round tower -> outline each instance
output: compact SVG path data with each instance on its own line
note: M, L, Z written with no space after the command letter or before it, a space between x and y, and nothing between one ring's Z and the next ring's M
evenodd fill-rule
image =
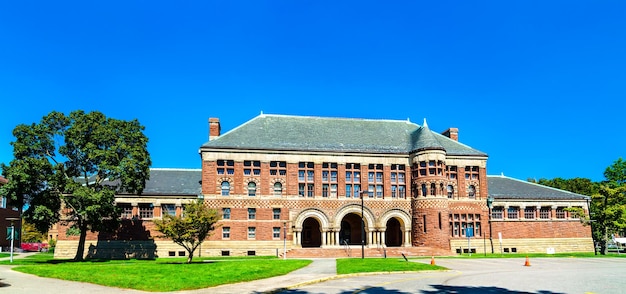
M448 222L449 208L448 196L450 187L446 174L446 150L437 139L424 120L424 125L417 130L414 153L411 158L412 174L411 180L412 194L412 245L439 248L449 250L449 238L450 234Z

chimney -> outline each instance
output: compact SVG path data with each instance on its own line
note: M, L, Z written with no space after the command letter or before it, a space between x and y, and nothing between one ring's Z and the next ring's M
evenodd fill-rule
M219 118L209 118L209 141L215 139L220 136L221 132L221 128Z
M449 129L443 132L442 135L443 135L455 141L458 141L458 128L449 128Z

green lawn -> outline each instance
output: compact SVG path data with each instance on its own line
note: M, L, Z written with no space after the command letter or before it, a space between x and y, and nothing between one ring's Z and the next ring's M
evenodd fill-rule
M366 272L386 272L409 271L438 270L443 270L447 268L433 265L415 262L408 262L404 259L400 258L367 258L363 259L359 258L344 258L336 260L337 274L365 273Z
M207 258L194 258L194 262L190 264L184 263L186 259L172 258L152 260L101 260L82 262L74 262L67 260L55 260L51 258L51 254L40 253L28 258L14 259L14 270L39 276L68 280L92 283L111 287L126 288L147 291L160 292L199 289L225 284L255 280L282 275L310 264L310 260L267 258L234 258L211 260ZM8 261L2 261L1 264L8 264Z

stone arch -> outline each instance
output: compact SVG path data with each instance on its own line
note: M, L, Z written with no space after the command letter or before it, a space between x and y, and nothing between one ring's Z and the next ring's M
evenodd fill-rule
M480 187L479 182L474 180L469 180L471 181L467 181L465 185L465 197L469 197L469 192L470 186L473 186L475 195L474 194L474 199L479 199L480 197Z
M340 228L342 219L347 215L351 213L358 214L356 215L361 215L361 205L355 204L349 204L339 209L334 219L333 227ZM368 207L364 207L363 212L363 217L365 221L366 228L369 230L373 230L375 226L375 216Z
M228 182L230 186L230 188L232 193L233 185L233 179L229 177L218 177L216 181L216 193L220 195L221 195L222 189L222 183L224 182Z
M274 191L276 182L277 183L280 183L282 187L281 196L285 194L286 188L285 190L286 184L286 183L285 179L279 178L274 178L270 180L269 187L268 186L269 191L268 195L274 195L275 191Z
M380 243L389 247L400 247L409 243L409 241L412 223L412 219L408 212L400 209L392 209L383 213L379 219L381 231L381 238Z
M398 209L394 209L386 211L379 219L380 224L380 226L384 226L389 219L391 218L395 218L399 219L402 226L405 230L411 230L411 217L406 211Z
M303 211L296 217L294 221L294 225L297 230L301 230L304 222L308 218L314 218L319 222L322 229L327 229L330 225L330 221L326 214L322 211L314 208L310 208Z

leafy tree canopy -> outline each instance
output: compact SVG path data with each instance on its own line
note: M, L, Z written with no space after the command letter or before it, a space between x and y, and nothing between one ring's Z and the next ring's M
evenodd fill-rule
M46 236L42 233L37 230L33 224L26 222L22 222L22 235L21 242L31 243L32 242L42 242L46 240Z
M148 138L143 134L145 128L137 120L127 121L109 118L97 111L86 113L79 109L67 115L54 111L43 117L40 123L28 125L24 124L19 125L12 131L16 139L13 143L14 158L9 165L1 165L4 176L8 179L8 183L2 187L4 193L18 203L28 203L28 207L23 216L25 220L33 224L41 232L46 232L51 225L60 221L68 224L80 231L79 245L75 259L82 260L85 240L87 230L98 231L106 229L111 220L118 220L119 212L114 203L115 192L121 190L132 193L141 193L149 176L149 169L151 162L147 147ZM65 208L63 218L60 213L62 207Z
M214 209L210 209L204 205L203 200L199 200L185 206L183 216L165 215L161 220L157 219L153 220L158 231L162 233L164 237L170 238L175 243L185 248L188 253L188 258L187 263L191 263L195 251L198 247L210 234L215 228L216 223L219 221L219 213Z
M598 183L593 182L587 178L579 178L565 179L561 178L547 179L542 178L536 183L543 185L567 191L579 194L590 196L598 193L599 187Z
M620 156L611 166L607 167L604 173L605 179L610 183L608 184L614 187L626 184L626 162Z

